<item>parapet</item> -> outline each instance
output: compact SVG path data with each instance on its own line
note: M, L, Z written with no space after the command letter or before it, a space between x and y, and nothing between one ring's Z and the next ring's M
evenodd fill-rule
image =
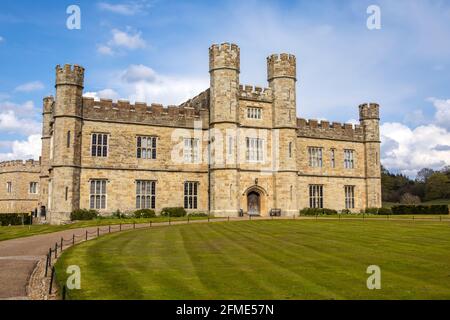
M219 45L214 43L209 49L209 64L210 72L217 69L222 69L226 68L229 69L233 69L239 72L240 68L240 51L239 47L235 44L227 43L223 43Z
M44 97L43 102L43 113L52 113L53 110L54 98L53 96L46 96L48 97Z
M247 85L240 85L239 88L239 96L241 99L257 101L270 102L272 102L273 98L273 93L271 88L264 88L255 86Z
M308 120L307 119L297 118L297 135L301 137L316 138L322 139L339 140L354 141L359 142L363 142L364 140L363 128L359 125L354 125L347 123L343 124L338 122L320 121L312 119Z
M375 103L367 103L359 105L359 109L360 121L363 120L368 120L370 119L375 120L379 120L379 104Z
M15 172L31 172L36 173L40 172L40 161L38 161L30 159L30 160L23 161L25 160L15 160L0 162L0 173Z
M84 72L85 70L82 66L66 64L62 67L59 65L56 66L56 85L72 85L79 86L83 87L84 83Z
M119 122L143 124L148 125L174 126L185 127L192 127L195 121L202 121L205 127L208 124L209 90L208 90L178 106L171 106L165 107L161 104L153 103L149 105L142 102L137 102L133 104L126 100L119 100L115 103L110 99L101 99L97 101L90 97L83 97L83 118L91 120Z
M277 54L270 55L272 56L267 57L267 62L268 82L276 78L291 78L296 79L296 57L291 54L283 53L279 55Z

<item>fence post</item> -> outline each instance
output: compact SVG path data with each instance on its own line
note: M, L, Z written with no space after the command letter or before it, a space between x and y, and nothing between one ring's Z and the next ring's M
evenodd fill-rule
M86 229L85 235L85 239L87 242L88 238L88 232Z
M230 216L228 216L227 219L228 223L230 219Z
M187 219L187 223L189 224L190 219L188 214Z
M51 262L52 256L51 257L52 253L52 249L50 247L49 249L49 255L48 253L49 259L49 266L51 266Z
M119 227L119 231L123 230L122 229L122 224L120 223Z
M63 237L61 237L61 241L60 245L61 253L63 249Z
M133 222L133 229L135 229L135 222Z
M73 246L75 243L75 234L73 234L72 240Z
M62 300L66 300L66 285L63 285L62 292Z
M152 221L150 221L150 227L152 227Z
M45 273L45 277L47 277L48 272L49 260L49 254L47 254L46 261Z
M58 244L56 242L55 245L55 259L57 259Z
M49 288L49 294L53 293L52 292L52 288L54 277L55 269L53 266L52 268L50 281Z
M208 215L208 222L210 222L210 215Z
M109 225L109 233L111 233L111 225Z
M99 233L99 226L97 229L97 236L98 238L100 234Z

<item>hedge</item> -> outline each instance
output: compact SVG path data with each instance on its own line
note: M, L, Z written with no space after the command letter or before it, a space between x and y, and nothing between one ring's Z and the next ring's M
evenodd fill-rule
M398 206L394 206L390 209L392 210L392 214L400 215L413 214L418 214L441 215L447 215L449 214L449 210L448 205L396 205Z
M137 218L151 218L156 216L155 211L150 209L141 209L134 212L134 217Z
M70 216L71 221L82 220L91 220L98 217L99 212L95 210L79 209L74 211L73 211Z
M161 214L163 216L178 217L182 217L186 216L187 213L185 209L181 207L168 207L162 209Z
M29 214L24 214L10 213L8 214L0 214L0 225L2 226L17 225L22 225L22 223L26 225L30 225L31 223L32 216Z
M208 215L207 213L201 212L193 212L188 214L190 218L191 217L207 217Z
M300 211L300 215L308 216L325 215L330 215L337 214L337 211L332 209L322 208L305 208L301 210Z

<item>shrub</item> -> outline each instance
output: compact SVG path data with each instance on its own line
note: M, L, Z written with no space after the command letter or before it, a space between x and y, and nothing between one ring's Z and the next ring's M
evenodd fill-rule
M325 215L330 215L337 214L337 211L332 209L322 208L305 208L299 211L300 215L308 216Z
M71 221L80 220L91 220L98 217L99 214L98 211L94 210L82 209L77 209L72 212L70 216Z
M161 214L163 216L178 217L182 217L186 216L187 213L185 209L181 207L168 207L162 209Z
M378 215L390 215L392 214L392 210L389 208L381 207L383 208L379 208L378 211Z
M374 214L374 215L378 214L379 210L379 208L371 207L373 208L366 208L365 213L370 214Z
M343 209L339 212L342 214L351 214L351 211L348 209Z
M26 214L9 213L11 214L0 214L0 225L2 226L17 225L22 225L22 223L27 225L31 224L32 215Z
M208 215L207 213L201 212L193 212L188 214L190 218L191 217L207 217Z
M150 209L141 209L134 212L134 217L137 218L151 218L156 216L155 211Z
M424 205L399 205L397 206L393 206L391 209L393 214L401 215L406 214L425 214L444 215L448 215L449 213L449 209L447 205L432 205L428 206Z

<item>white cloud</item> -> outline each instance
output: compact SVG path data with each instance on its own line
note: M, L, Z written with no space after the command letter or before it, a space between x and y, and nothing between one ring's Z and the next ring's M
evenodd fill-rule
M439 127L433 124L420 126L414 129L412 129L400 123L391 122L382 124L380 128L382 144L381 161L383 165L389 169L397 170L409 176L415 176L418 170L425 167L436 169L440 169L445 165L450 165L450 148L446 148L450 143L450 133L445 128Z
M153 82L156 80L156 72L151 68L141 64L142 65L130 65L124 72L122 76L123 80L130 83L142 81Z
M444 100L432 98L427 99L432 102L433 102L435 109L436 107L435 120L436 124L440 125L444 127L448 130L450 130L450 99Z
M128 30L124 31L117 29L111 30L112 35L112 39L108 41L107 45L101 44L97 46L97 52L104 55L114 55L114 48L119 49L121 48L129 50L134 50L144 48L147 46L146 41L142 37L142 32L132 30L131 28L126 28Z
M30 116L37 112L34 105L33 101L29 100L21 104L14 103L9 101L4 101L0 102L0 108L1 112L9 111L13 111L15 114L20 115Z
M0 38L0 43L4 41L4 39L1 35Z
M0 112L0 132L11 134L22 134L29 135L39 133L41 130L41 124L34 120L29 118L18 118L16 114L13 110L8 110Z
M10 142L4 142L10 146L11 150L10 152L0 153L0 161L12 160L23 159L33 159L38 160L41 153L41 135L37 134L33 134L28 137L27 140L20 140L22 141L17 140Z
M30 92L40 90L44 88L44 84L42 82L38 81L34 81L32 82L25 83L21 85L20 85L15 88L15 91L22 92Z
M115 100L119 99L119 95L115 90L111 89L106 89L96 92L87 92L83 94L83 96L88 97L94 98L95 100L104 99L110 99Z
M131 16L141 12L147 7L149 7L149 4L147 4L147 1L134 1L130 2L117 4L113 4L106 2L100 2L98 5L101 10L119 14L124 15Z

